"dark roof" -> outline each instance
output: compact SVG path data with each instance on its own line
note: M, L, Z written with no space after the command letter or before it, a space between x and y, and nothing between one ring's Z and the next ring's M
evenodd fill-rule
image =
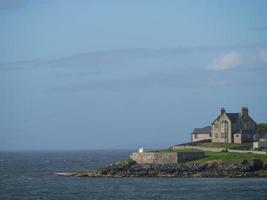
M241 129L237 131L233 134L256 134L256 131L254 130L245 130Z
M238 121L240 115L238 114L240 113L225 113L230 120L230 121L234 123ZM221 116L220 114L212 123L213 125L215 121L218 121Z
M207 134L211 133L211 126L205 126L207 127L199 128L195 128L191 134Z
M230 121L235 123L236 122L237 122L240 115L238 114L240 113L225 113L230 120Z

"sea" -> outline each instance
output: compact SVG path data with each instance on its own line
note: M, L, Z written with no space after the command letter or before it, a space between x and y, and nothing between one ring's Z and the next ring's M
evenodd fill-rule
M65 177L56 175L55 173L62 172L75 172L95 169L103 167L110 163L118 161L122 159L126 159L132 150L84 150L82 151L5 151L0 152L0 200L40 200L53 199L57 200L110 199L118 200L131 199L135 200L148 199L154 200L159 199L171 199L196 200L200 199L207 200L211 199L214 200L247 200L251 199L260 200L267 200L267 178L167 178L99 178L77 177Z

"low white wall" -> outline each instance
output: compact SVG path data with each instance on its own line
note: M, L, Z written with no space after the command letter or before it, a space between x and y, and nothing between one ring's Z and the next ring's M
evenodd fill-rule
M266 152L264 151L257 151L243 150L238 150L228 149L228 152L239 153L250 153L257 154L266 155Z

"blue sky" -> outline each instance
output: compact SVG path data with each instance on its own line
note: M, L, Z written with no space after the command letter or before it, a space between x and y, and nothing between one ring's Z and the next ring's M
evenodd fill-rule
M143 145L146 148L155 148L188 141L193 128L209 125L218 114L220 107L224 106L228 112L238 112L241 106L248 106L251 116L258 122L267 122L267 94L266 90L267 80L267 2L263 0L248 1L244 0L158 1L109 1L61 0L0 0L0 146L0 150L27 149L88 149L137 148Z

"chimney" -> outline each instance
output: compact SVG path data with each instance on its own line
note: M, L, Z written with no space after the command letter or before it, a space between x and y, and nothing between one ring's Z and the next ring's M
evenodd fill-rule
M220 110L220 113L221 115L225 113L225 108L222 107Z
M247 107L243 107L242 106L241 111L240 113L242 117L247 116L248 116L248 108Z

